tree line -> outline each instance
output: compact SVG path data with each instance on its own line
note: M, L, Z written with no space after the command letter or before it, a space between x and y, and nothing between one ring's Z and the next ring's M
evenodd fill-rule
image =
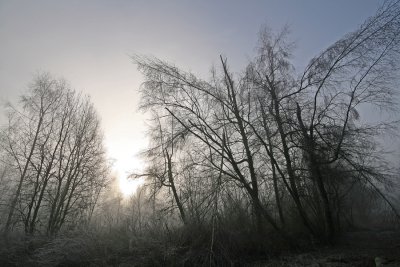
M333 243L343 227L351 224L351 214L363 191L365 199L377 194L399 220L399 214L382 187L393 182L394 177L379 149L378 135L397 126L394 122L382 120L377 123L361 118L361 110L378 108L382 111L394 111L397 107L396 91L399 80L399 55L400 11L398 3L389 1L355 31L346 35L311 60L303 70L297 71L292 64L292 44L289 40L287 28L277 34L265 28L261 32L256 55L240 74L230 72L227 59L221 56L219 67L214 67L208 80L202 79L169 63L153 57L134 56L133 60L146 79L141 88L141 109L152 115L149 131L152 146L142 154L149 161L148 170L135 176L145 176L152 185L153 195L169 193L183 224L195 222L211 222L214 226L215 219L238 203L245 206L257 232L261 234L270 228L285 240L290 242L295 223L301 223L304 232L322 243Z
M108 177L108 165L102 143L102 135L99 123L99 119L89 98L81 95L72 90L66 81L54 78L49 74L45 73L37 76L30 86L29 91L21 97L20 102L17 106L9 104L7 108L7 123L2 129L0 142L2 155L3 175L2 188L7 187L2 196L2 217L4 225L3 231L6 236L12 230L22 229L26 234L47 233L51 235L55 234L63 227L71 227L75 224L89 222L101 190L106 185Z

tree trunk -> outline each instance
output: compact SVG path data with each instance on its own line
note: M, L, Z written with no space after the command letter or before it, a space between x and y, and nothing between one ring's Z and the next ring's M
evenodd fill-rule
M303 122L299 105L297 103L297 116L303 137L304 146L305 146L304 150L308 157L309 167L311 174L313 180L317 182L317 186L319 194L322 200L323 210L324 214L325 234L323 241L330 243L334 242L335 231L331 209L328 196L320 169L318 163L315 153L315 148L314 141L309 134L308 134Z
M171 158L167 151L164 152L166 152L167 162L167 168L169 184L172 190L174 198L179 210L182 221L185 225L187 224L186 215L184 209L177 192L173 176L172 169L172 163Z
M24 168L21 174L17 188L17 189L13 198L11 202L9 213L7 219L4 230L4 234L7 235L10 228L15 209L18 199L21 193L22 185L25 179L25 178L31 158L35 149L37 141L42 124L44 115L41 108L40 112L39 116L40 116L37 126L33 142L32 143L31 148L25 163Z

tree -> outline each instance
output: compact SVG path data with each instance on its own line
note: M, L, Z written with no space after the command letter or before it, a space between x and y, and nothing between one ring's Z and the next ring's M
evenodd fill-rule
M144 108L155 108L152 110L157 112L157 108L164 107L168 114L174 118L183 129L177 132L181 135L190 135L199 141L207 150L211 149L212 153L224 158L225 163L222 169L211 158L207 159L216 173L221 172L244 188L252 203L259 231L263 231L262 221L264 217L282 236L286 235L276 223L269 211L264 207L259 195L259 179L256 172L256 163L253 158L257 147L252 145L252 135L244 114L246 97L241 86L236 88L226 65L226 61L221 58L223 69L223 76L219 78L215 77L213 85L199 80L189 73L184 72L164 62L154 59L136 58L136 62L149 79L142 88L144 96L142 106Z
M100 191L105 185L107 180L108 166L105 156L98 118L90 101L75 93L64 80L56 80L48 74L41 74L33 82L28 93L21 97L22 108L15 107L10 105L9 123L2 133L1 145L9 160L10 168L18 172L15 189L10 202L8 215L4 230L6 234L13 223L22 219L26 233L33 234L37 229L37 224L44 225L47 219L47 232L51 234L58 232L64 223L69 220L73 224L85 210L92 209ZM18 204L19 208L18 220L14 215Z
M134 60L146 78L141 88L142 99L141 108L178 123L168 140L185 139L184 151L208 151L208 153L198 153L202 166L212 172L214 179L222 176L247 194L253 210L257 230L262 232L264 219L283 237L287 239L283 206L294 206L304 226L313 237L332 244L338 232L337 226L340 222L340 203L343 199L340 192L352 191L354 184L375 190L397 212L379 188L378 183L388 181L380 163L375 136L394 125L389 121L375 123L368 121L361 122L359 109L375 106L387 111L395 108L394 90L398 85L400 26L400 7L398 1L388 1L357 30L345 36L319 55L311 60L304 71L296 71L291 63L292 44L287 41L288 32L285 28L280 34L274 34L266 28L261 32L258 54L241 75L236 77L229 72L226 59L221 58L221 72L213 71L210 81L201 80L191 73L183 71L173 65L155 58L135 56ZM270 202L275 202L276 210L270 208ZM289 203L281 203L283 198L289 199ZM279 217L279 221L275 219L275 212Z

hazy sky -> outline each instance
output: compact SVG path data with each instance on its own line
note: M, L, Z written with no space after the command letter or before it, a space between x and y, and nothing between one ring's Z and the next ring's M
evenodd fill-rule
M217 63L220 54L227 57L232 69L239 71L253 54L260 26L264 24L277 31L288 23L292 31L292 39L296 41L295 60L297 66L305 65L310 58L348 32L354 29L376 10L382 1L374 0L297 0L231 1L227 0L169 1L120 1L116 0L102 1L37 1L0 0L0 101L16 101L38 71L47 71L70 82L75 89L89 95L101 117L109 155L116 160L115 169L122 175L131 168L140 167L134 155L146 145L144 134L144 116L137 111L138 97L137 90L143 79L128 55L139 54L151 55L171 61L184 68L205 77L213 63Z

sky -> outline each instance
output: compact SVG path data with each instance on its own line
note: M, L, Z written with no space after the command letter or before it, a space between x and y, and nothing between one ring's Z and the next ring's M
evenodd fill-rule
M0 0L0 104L10 101L15 103L38 72L51 72L54 76L65 78L76 90L89 95L101 118L108 156L114 160L114 172L125 178L130 171L141 168L143 164L136 155L146 147L145 123L146 115L138 111L139 89L143 79L130 58L134 54L155 56L173 63L202 77L206 78L211 66L218 63L219 55L227 56L232 71L240 71L254 54L260 27L266 25L277 32L286 25L290 27L292 40L297 44L294 53L295 66L301 68L313 57L345 34L355 29L368 17L374 14L382 1L374 0L263 0L244 1L232 0L204 0L200 1L166 0L150 0L146 1L132 0L87 1ZM5 121L0 114L0 124Z

